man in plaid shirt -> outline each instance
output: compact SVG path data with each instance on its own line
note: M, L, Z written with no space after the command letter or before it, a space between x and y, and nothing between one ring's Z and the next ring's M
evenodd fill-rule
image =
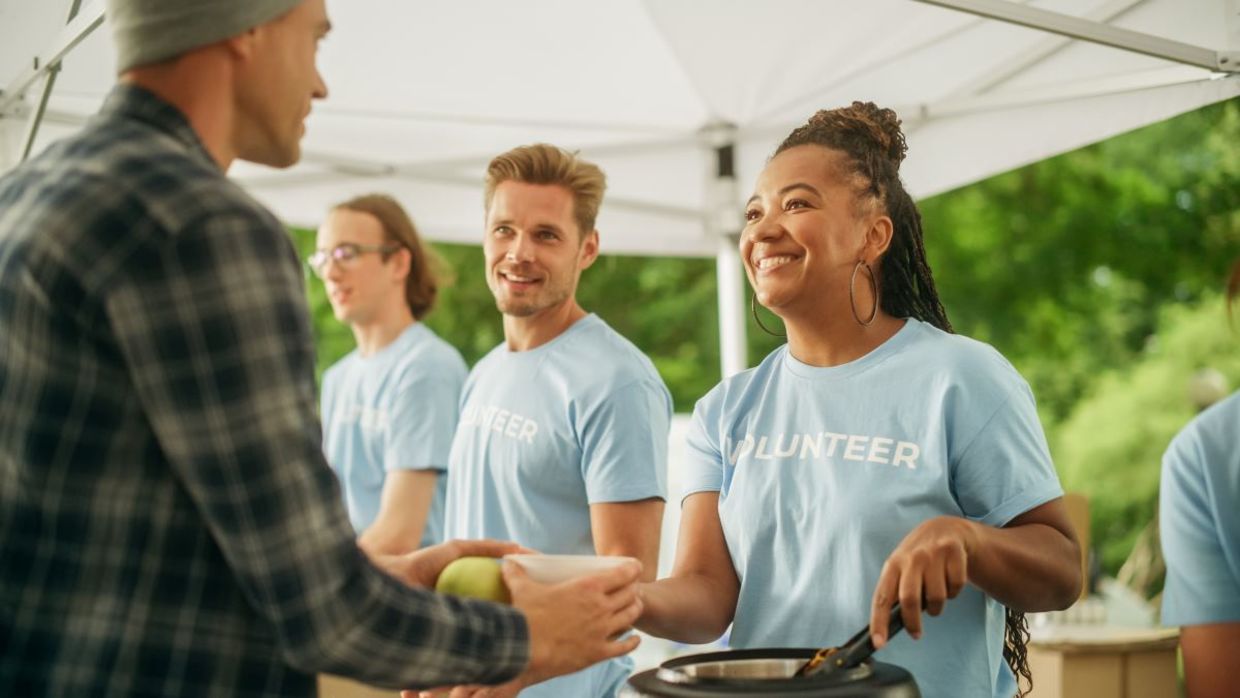
M222 174L237 157L280 167L295 163L309 102L327 94L313 61L317 43L329 28L322 0L109 0L108 17L117 38L122 79L97 117L82 131L0 180L0 696L224 696L311 695L315 672L331 672L390 687L503 682L521 673L538 681L631 650L636 640L610 641L637 618L636 565L553 588L535 584L506 568L515 608L437 596L427 590L447 562L462 554L499 555L515 547L497 542L449 543L375 565L357 548L335 479L321 454L313 381L314 355L298 260L279 222Z

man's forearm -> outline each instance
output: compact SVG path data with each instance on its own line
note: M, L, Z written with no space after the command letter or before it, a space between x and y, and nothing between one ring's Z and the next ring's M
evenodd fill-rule
M343 675L378 686L393 688L421 688L460 683L500 683L518 676L529 662L529 637L525 617L517 610L506 606L434 594L431 590L408 587L402 557L386 558L394 563L381 574L366 560L337 594L308 610L314 631L312 635L281 631L286 661L305 670Z

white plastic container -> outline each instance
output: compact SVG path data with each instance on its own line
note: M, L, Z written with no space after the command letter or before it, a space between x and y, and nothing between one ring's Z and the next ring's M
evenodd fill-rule
M553 584L611 569L636 558L621 556L564 555L541 554L509 554L504 558L520 565L532 579L540 583Z

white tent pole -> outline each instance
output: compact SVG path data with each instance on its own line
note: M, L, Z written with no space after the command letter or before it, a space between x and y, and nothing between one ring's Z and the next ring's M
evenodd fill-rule
M33 57L30 67L26 69L0 92L0 118L14 105L21 100L26 89L50 70L59 66L61 59L104 21L104 0L92 0L66 26L43 54Z
M61 65L59 60L47 66L47 70L43 75L43 81L36 107L28 120L27 126L18 158L19 163L28 159L32 150L60 69ZM71 23L78 14L83 0L72 0L66 23Z
M736 238L739 232L741 220L735 175L735 149L737 126L729 123L714 123L703 127L700 132L703 144L709 149L711 166L707 174L707 209L703 223L708 235L716 240L716 267L721 373L724 378L736 374L748 367L744 297L744 285Z
M1002 0L916 0L916 1L1067 36L1077 39L1222 72L1234 72L1240 69L1240 51L1219 51L1046 10Z
M720 237L718 243L716 263L721 362L721 373L725 378L748 368L746 345L746 321L745 306L742 300L745 286L741 271L741 264L736 243L726 237Z
M947 98L965 98L980 95L1057 53L1072 43L1070 38L1057 35L1043 37L1038 44L1004 62L995 65L969 83L959 85ZM1084 18L1091 21L1103 23L1113 20L1137 6L1145 3L1150 0L1112 0L1107 5L1097 8L1086 14Z
M0 118L0 174L4 174L18 164L12 154L16 152L16 148L10 149L11 131L10 124Z

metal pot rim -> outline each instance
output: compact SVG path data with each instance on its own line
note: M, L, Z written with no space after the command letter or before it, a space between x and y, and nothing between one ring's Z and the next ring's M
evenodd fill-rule
M762 648L736 650L689 655L662 662L655 675L660 681L680 685L746 687L765 687L772 690L783 687L799 686L804 687L808 684L836 684L861 680L873 674L873 667L869 661L854 668L832 674L820 674L805 678L796 678L791 675L800 664L813 656L817 650L801 648ZM776 676L739 676L699 675L689 668L725 669L729 665L741 668L754 668L763 662L781 662L780 669L787 672Z

